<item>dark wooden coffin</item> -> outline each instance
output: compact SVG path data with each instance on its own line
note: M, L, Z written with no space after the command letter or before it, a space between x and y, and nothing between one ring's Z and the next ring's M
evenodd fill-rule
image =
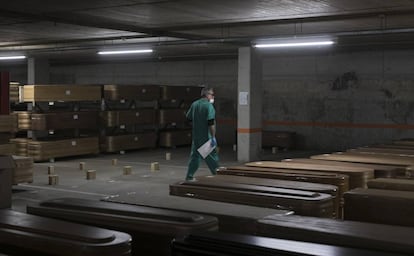
M277 188L292 189L304 191L310 191L320 193L331 194L333 201L334 211L332 217L338 217L340 206L341 199L339 195L338 187L333 185L326 184L314 183L302 181L296 181L276 179L260 178L254 177L227 175L218 175L214 176L197 176L198 184L208 185L212 183L225 185L229 183L239 184L254 185L268 187L273 188Z
M192 141L192 133L191 129L173 129L171 130L163 130L159 132L159 146L164 147L170 147L187 145L191 145Z
M211 216L152 207L130 205L106 202L75 198L62 198L45 201L27 206L28 213L90 225L116 230L128 233L132 236L132 241L133 255L168 255L170 242L174 237L188 234L195 231L213 231L218 229L218 222L216 218Z
M104 85L104 98L107 100L115 100L132 99L146 101L158 100L160 93L160 89L158 85Z
M98 128L98 112L94 111L86 111L82 112L64 112L42 113L31 113L31 130L50 130L73 129L77 128L82 129L89 129L94 130Z
M202 255L219 256L223 255L230 256L268 256L272 255L283 256L349 256L376 256L409 255L407 254L397 254L388 252L380 251L376 249L360 249L348 247L332 245L328 245L321 243L314 243L272 238L258 236L213 232L197 232L181 238L177 238L172 241L172 256L198 256Z
M326 217L332 217L334 209L332 196L328 194L292 189L279 188L262 185L258 185L242 184L230 182L214 182L211 178L211 182L205 179L194 181L183 181L170 185L170 195L182 196L187 197L233 203L257 206L278 209L291 210L300 215Z
M293 149L295 146L295 138L296 134L295 132L283 131L263 131L262 134L262 146L265 147L275 147L283 149Z
M182 125L186 123L187 122L186 115L186 111L187 110L178 108L179 109L160 109L158 112L158 121L159 125L163 126L168 125L177 125L181 124Z
M128 234L116 231L58 220L51 219L9 210L0 210L0 253L4 253L8 255L47 255L66 256L81 255L114 256L112 255L126 256L131 255L130 246L131 238Z
M100 147L101 151L106 152L116 152L124 150L138 149L149 148L155 148L157 140L157 134L154 132L141 132L141 133L122 135L107 136L100 138Z
M201 91L202 87L196 86L161 86L160 88L161 92L161 96L160 99L163 100L175 99L182 100L195 100L201 97Z
M351 247L365 249L383 251L398 254L404 254L411 255L414 251L414 228L406 227L351 221L345 221L332 219L301 216L294 215L288 216L278 216L274 215L258 220L257 225L257 235L285 239L318 243Z
M407 226L414 226L414 200L414 192L410 191L385 190L383 189L355 189L349 191L344 194L344 200L345 204L344 213L344 219L351 220L385 224Z
M414 180L412 179L399 179L384 178L380 178L371 180L367 183L368 187L368 188L375 189L397 190L404 191L414 191Z

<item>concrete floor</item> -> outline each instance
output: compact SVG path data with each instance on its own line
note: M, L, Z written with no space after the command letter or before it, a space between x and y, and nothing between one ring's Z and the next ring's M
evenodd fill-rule
M236 214L254 218L258 218L273 214L279 214L280 210L232 204L196 199L173 196L169 196L169 184L183 180L185 176L190 148L185 147L128 151L124 154L103 154L96 156L88 156L58 159L53 162L34 163L34 179L33 183L13 185L12 209L17 211L26 212L26 205L34 202L63 197L71 197L100 200L105 199L114 201L191 211L200 211L208 213L216 213L229 215ZM293 157L306 157L316 152L284 151L273 154L268 148L262 152L261 160L278 160ZM222 147L220 151L220 166L227 166L244 164L236 162L237 156L231 147ZM55 167L55 172L59 177L59 183L55 185L48 185L48 168L51 164ZM195 176L211 174L203 162ZM96 179L86 180L86 170L96 170ZM132 175L123 175L123 166L132 166ZM151 171L152 162L159 162L160 171ZM85 170L79 170L80 162L85 162ZM171 160L166 160L166 152L171 153ZM112 165L112 159L117 159L117 165Z

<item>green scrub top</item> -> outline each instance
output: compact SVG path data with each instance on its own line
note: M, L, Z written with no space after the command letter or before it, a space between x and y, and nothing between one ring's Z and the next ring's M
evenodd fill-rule
M211 138L211 135L209 129L208 120L215 120L215 110L213 105L205 98L201 98L193 102L189 110L187 111L186 116L188 120L192 121L192 138L193 142L197 148L204 144L207 140Z

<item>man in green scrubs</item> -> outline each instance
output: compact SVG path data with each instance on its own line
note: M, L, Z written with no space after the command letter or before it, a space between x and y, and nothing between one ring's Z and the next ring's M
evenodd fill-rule
M193 102L186 114L187 119L192 123L192 144L189 163L188 164L188 168L186 176L186 180L194 180L194 175L200 164L201 156L197 149L210 139L211 139L211 146L217 146L217 142L215 136L215 110L213 105L214 101L214 92L212 88L204 87L201 91L201 98ZM204 159L212 174L216 175L216 170L219 166L218 162L219 158L215 148L208 156Z

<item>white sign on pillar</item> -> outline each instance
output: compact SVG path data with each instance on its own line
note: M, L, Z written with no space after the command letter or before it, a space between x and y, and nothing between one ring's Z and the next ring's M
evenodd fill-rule
M247 92L239 92L239 105L244 106L242 105L247 106L248 104L248 99L249 93Z

